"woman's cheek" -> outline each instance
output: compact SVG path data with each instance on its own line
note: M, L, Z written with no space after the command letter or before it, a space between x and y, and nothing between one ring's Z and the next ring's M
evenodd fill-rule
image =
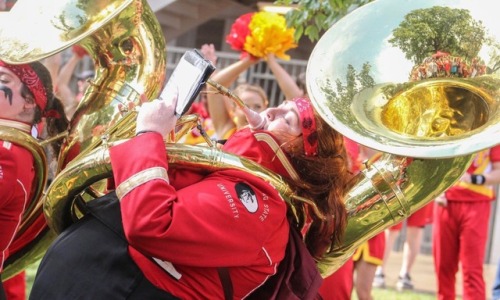
M282 122L276 120L272 122L271 122L268 128L270 132L271 131L276 131L283 130L285 129Z

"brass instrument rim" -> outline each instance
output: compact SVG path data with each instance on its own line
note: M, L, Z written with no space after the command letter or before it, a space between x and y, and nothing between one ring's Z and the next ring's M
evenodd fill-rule
M42 3L46 6L57 2L40 2L36 0L29 1L18 1L9 12L2 12L0 20L0 39L5 44L11 44L18 45L19 49L23 49L23 51L9 51L9 49L0 47L0 55L3 61L12 64L23 64L41 60L64 50L81 41L99 30L112 20L131 4L134 0L117 1L115 0L107 0L108 3L117 2L118 4L114 10L107 9L100 12L104 15L97 21L91 18L85 23L81 24L78 28L81 32L70 39L65 39L68 35L62 35L59 31L51 30L47 30L43 31L44 39L51 40L46 36L51 35L53 40L57 40L59 42L48 45L53 47L47 47L45 42L43 48L38 46L40 39L38 34L31 31L23 31L17 32L15 36L5 34L2 28L10 28L9 24L15 23L19 19L27 19L40 20L41 13L33 5ZM43 12L53 12L57 14L58 10L52 10L44 8ZM57 16L49 16L47 20L56 19L57 21ZM51 28L47 26L36 26L34 27ZM75 0L75 2L82 2L85 0ZM29 16L30 13L35 15ZM41 28L36 29L41 31Z
M489 122L464 134L455 136L449 136L445 138L414 137L384 128L387 134L383 135L379 132L380 127L361 126L361 130L356 130L352 123L347 123L343 121L345 110L337 111L331 108L331 99L317 86L313 88L310 80L308 88L313 105L323 119L331 126L343 135L356 142L376 150L397 155L428 159L447 158L472 154L499 144L499 140L491 137L500 136L500 127L494 125L500 118L500 110L497 106L490 112L492 116ZM479 96L486 104L498 106L498 100L483 90L465 81L441 79L418 82L414 87L431 86L446 83L450 87L462 88ZM357 118L351 109L347 109L353 115L352 119L354 123ZM372 117L364 115L365 119L371 121ZM313 72L308 65L308 76ZM376 126L380 126L379 122L372 121Z

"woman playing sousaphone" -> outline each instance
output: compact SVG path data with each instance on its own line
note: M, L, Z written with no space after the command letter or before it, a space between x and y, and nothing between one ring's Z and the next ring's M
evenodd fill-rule
M48 250L40 265L31 293L31 299L205 299L238 299L247 298L275 274L284 258L289 236L297 236L295 219L288 217L291 213L275 187L257 176L235 169L220 169L209 174L195 170L169 168L163 137L175 128L174 109L177 95L172 94L165 100L156 100L142 104L137 117L136 136L109 149L116 191L88 203L89 214L63 232ZM350 177L342 136L326 124L316 113L309 100L300 98L268 109L259 114L246 110L250 126L237 132L222 146L223 150L252 160L287 179L298 196L313 199L324 218L320 218L309 209L304 209L303 219L311 220L306 239L310 256L318 258L335 242L339 241L346 223L343 199ZM295 296L315 298L317 285L305 290L310 294Z

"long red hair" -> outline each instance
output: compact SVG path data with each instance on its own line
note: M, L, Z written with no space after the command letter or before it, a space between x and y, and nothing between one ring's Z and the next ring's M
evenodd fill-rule
M300 180L294 183L299 195L313 200L321 212L325 215L325 219L320 219L309 209L300 210L302 223L311 222L305 237L306 244L311 254L318 259L336 243L341 241L347 222L347 218L344 203L344 196L350 187L350 182L352 175L349 169L349 161L344 143L343 136L331 127L315 112L318 138L318 154L314 156L305 156L302 143L293 142L293 147L282 146L290 156L291 161L300 175ZM295 224L300 228L305 224Z

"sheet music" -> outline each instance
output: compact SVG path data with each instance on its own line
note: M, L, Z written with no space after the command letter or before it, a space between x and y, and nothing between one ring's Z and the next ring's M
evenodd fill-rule
M176 106L175 114L178 118L187 111L197 96L201 88L207 79L213 72L215 68L210 61L206 60L195 48L185 53L174 70L166 85L162 91L159 98L166 99L169 93L178 93L178 98Z

